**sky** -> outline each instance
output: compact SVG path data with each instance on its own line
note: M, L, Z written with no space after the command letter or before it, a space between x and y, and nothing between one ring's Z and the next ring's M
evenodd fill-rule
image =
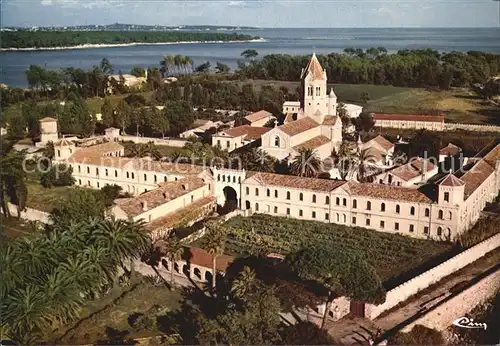
M1 0L1 26L60 26L121 23L132 24L171 25L224 25L268 27L433 27L500 27L500 1L496 0L310 0L222 0L218 1L208 0L183 1L175 0Z

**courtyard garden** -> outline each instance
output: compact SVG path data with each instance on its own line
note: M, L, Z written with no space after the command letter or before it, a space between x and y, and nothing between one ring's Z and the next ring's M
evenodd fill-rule
M429 261L442 257L453 249L452 244L412 238L396 234L383 233L358 227L350 227L341 225L310 221L256 214L251 217L234 217L221 226L227 231L226 252L235 256L260 253L266 254L273 253L284 255L301 248L332 244L343 246L358 253L373 265L382 280L387 281L415 269Z

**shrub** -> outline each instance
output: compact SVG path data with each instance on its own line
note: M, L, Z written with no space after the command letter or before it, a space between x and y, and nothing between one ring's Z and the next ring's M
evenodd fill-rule
M50 188L54 186L70 186L74 184L75 180L72 175L72 167L65 164L58 164L52 166L49 171L41 175L41 185L47 188Z

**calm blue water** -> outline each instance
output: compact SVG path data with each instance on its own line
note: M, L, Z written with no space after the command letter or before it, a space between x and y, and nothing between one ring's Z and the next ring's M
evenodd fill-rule
M299 54L340 52L347 47L365 48L382 46L392 52L400 49L431 48L442 52L475 50L500 53L500 28L414 29L373 29L319 28L307 29L288 29L264 29L245 32L251 35L263 37L267 42L199 44L201 43L101 48L55 51L0 52L0 82L11 86L26 87L25 71L30 64L38 64L50 69L57 69L63 67L79 67L87 69L98 63L104 57L109 58L116 72L128 73L133 66L152 67L159 67L159 62L164 55L175 54L190 56L196 65L209 60L214 65L217 60L235 68L242 51L249 48L256 49L261 56L272 53Z

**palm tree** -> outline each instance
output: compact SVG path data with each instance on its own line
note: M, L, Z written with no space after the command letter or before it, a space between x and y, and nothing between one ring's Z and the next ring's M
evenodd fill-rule
M8 206L8 199L13 203L17 205L18 217L20 217L20 213L25 207L27 196L27 185L26 187L27 174L24 169L24 165L26 150L20 151L11 150L5 155L0 158L0 196L3 214L8 218L10 214Z
M345 180L349 173L352 172L354 166L353 164L355 156L354 157L352 146L351 148L351 143L344 141L340 146L337 156L337 168L341 177L341 179Z
M148 146L147 148L144 144L138 143L139 144L135 144L130 148L130 152L131 156L141 158L147 156L148 152Z
M215 291L216 283L216 276L217 274L216 269L216 265L217 257L221 256L224 252L225 236L220 227L218 227L214 224L210 225L207 225L208 232L204 238L204 242L203 246L206 251L212 256L212 287Z
M249 266L244 266L243 270L238 275L237 279L234 280L232 284L231 290L236 297L243 299L249 292L253 290L257 284L256 279L256 274Z
M357 174L359 182L367 182L369 177L373 170L376 166L376 162L378 161L376 150L372 148L368 148L360 152L358 157L357 164Z
M171 290L175 289L174 288L174 267L175 262L180 260L183 252L183 247L180 242L178 238L174 236L172 236L168 238L167 237L165 246L168 259L170 263L170 282Z
M290 166L290 171L295 175L302 177L316 177L320 172L322 168L322 164L320 159L317 154L313 149L302 148L298 150L299 154L295 157Z

